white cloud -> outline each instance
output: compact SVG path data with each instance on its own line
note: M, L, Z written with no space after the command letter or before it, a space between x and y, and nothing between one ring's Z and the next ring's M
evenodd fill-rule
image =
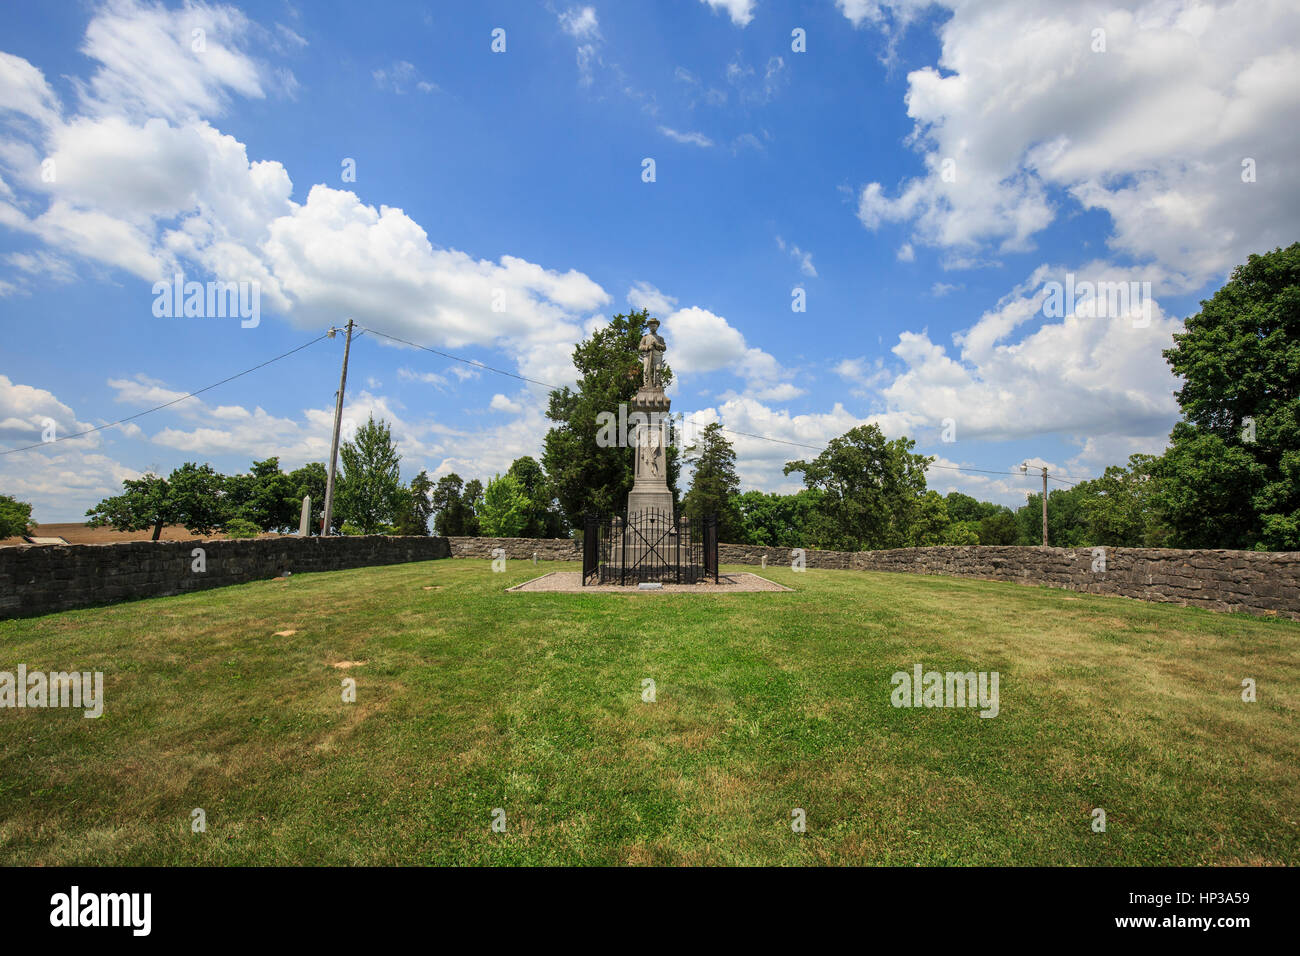
M752 21L756 0L700 0L716 11L725 10L734 24L743 28Z
M697 132L680 132L674 129L661 125L659 129L660 133L678 143L694 145L703 148L709 148L714 145L713 141L701 133Z
M0 458L0 487L7 494L33 505L33 519L39 523L85 520L84 511L102 498L121 493L123 479L139 477L141 473L102 453L84 451L65 442Z
M803 390L787 383L792 373L781 366L773 356L760 349L748 346L743 335L724 318L700 307L689 307L672 312L662 326L668 347L668 360L676 376L691 376L725 369L746 380L746 391L748 395L777 400L802 394Z
M678 300L663 293L655 287L644 281L638 281L629 291L627 295L627 301L636 310L646 309L654 316L665 316L673 311Z
M924 332L903 332L892 351L904 369L879 391L887 410L910 436L936 434L945 418L955 419L959 439L1006 440L1054 434L1080 442L1102 436L1144 437L1167 433L1178 413L1172 394L1177 382L1160 354L1182 325L1152 302L1149 326L1135 329L1133 319L1069 315L1058 321L1043 318L1044 282L1062 274L1043 267L971 326L953 336L955 355ZM1079 280L1127 281L1138 277L1101 263L1079 270ZM1012 335L1027 325L1034 329L1013 342Z
M575 53L579 76L579 84L584 87L591 87L594 82L596 65L603 65L599 55L599 50L603 40L599 28L598 18L593 7L570 8L556 14L561 30L575 40ZM612 71L621 76L621 71L615 66ZM639 95L629 89L624 89L631 95Z
M1162 0L1060 4L1052 0L968 2L946 0L953 14L939 29L942 48L938 64L911 71L905 104L915 125L912 140L924 152L925 173L892 189L870 182L859 193L859 218L871 230L887 222L910 222L917 241L961 251L963 257L982 247L1023 251L1062 212L1048 190L1062 190L1081 206L1108 212L1114 227L1108 243L1115 251L1161 267L1167 287L1185 291L1224 274L1247 254L1291 242L1300 210L1300 159L1293 147L1293 131L1300 122L1300 100L1294 96L1294 77L1300 73L1300 7L1286 3L1167 3ZM876 18L877 4L843 0L841 7L854 22ZM1257 162L1258 182L1242 183L1240 165L1247 156ZM1105 52L1094 52L1094 29L1105 30ZM878 7L906 13L915 5L882 3Z
M814 457L832 439L869 420L854 415L837 402L829 412L793 415L788 410L772 408L757 398L746 396L732 396L718 406L684 412L684 417L688 422L686 437L691 437L691 428L701 429L712 421L721 421L737 453L737 470L743 487L771 491L792 492L803 486L800 474L782 475L783 467L789 461ZM767 440L749 437L754 435L766 436Z
M911 243L905 243L897 250L897 260L903 262L912 262L915 258L915 254L914 249Z
M840 9L844 16L850 20L856 28L865 22L877 22L881 20L883 15L879 4L870 0L836 0L836 6Z
M412 381L435 385L441 389L445 388L450 384L448 379L443 375L433 372L418 372L407 367L403 367L398 369L398 378L402 381Z
M738 55L728 63L725 72L726 79L737 91L741 102L750 105L762 105L768 103L788 80L785 59L780 56L772 56L768 58L761 76Z
M260 98L264 95L257 63L243 51L250 34L250 21L233 7L192 2L177 10L131 0L116 0L98 11L88 26L80 52L101 64L88 84L79 84L83 103L90 113L158 117L177 121L222 114L230 89L245 97Z
M778 234L776 241L779 248L789 253L792 258L799 264L801 272L807 277L817 277L818 273L813 263L811 254L802 250L799 246L786 243Z
M371 72L377 88L401 95L413 89L423 93L430 93L438 90L438 86L422 77L418 69L411 62L402 60Z
M91 423L79 421L70 407L58 400L54 394L46 390L15 382L0 373L0 440L7 449L43 442L49 434L59 439L94 427ZM65 446L71 444L83 447L98 444L98 433L61 442Z
M576 39L600 39L600 33L598 19L595 9L591 6L571 8L557 15L563 31Z
M494 263L432 244L422 228L397 208L364 205L353 192L316 185L301 204L293 202L290 175L277 161L250 161L245 146L197 117L178 121L96 113L61 119L45 95L38 71L6 59L2 76L18 78L0 100L21 107L36 124L23 127L5 113L13 139L0 149L0 167L25 195L23 206L46 205L32 214L0 198L0 222L41 238L54 255L59 252L114 266L152 283L181 271L261 284L262 304L301 326L318 327L344 312L361 322L425 344L455 347L471 344L504 348L526 376L556 383L572 381L571 351L587 315L611 300L600 286L576 270L556 271L506 254ZM110 11L96 17L97 50L105 50L106 37L132 36L141 16L151 24L153 14L126 3L126 19L118 24ZM244 75L233 68L210 73L203 73L198 89L212 91L216 78ZM58 172L54 182L43 182L36 157L50 155ZM145 68L120 61L131 49L114 47L119 53L108 60L135 77ZM115 87L107 65L97 74L102 88ZM152 293L141 289L142 307L152 303Z
M60 119L60 107L56 97L46 82L42 73L25 59L0 51L0 113L9 112L29 117L41 126L52 126Z
M62 438L95 427L92 423L79 420L72 408L47 390L17 383L0 374L0 446L14 450L39 443L37 448L0 455L0 491L32 504L34 521L80 520L86 508L104 496L120 492L122 479L139 474L97 450L105 437L139 433L133 424L44 444L48 424L53 423L53 437Z
M511 399L500 393L493 394L490 404L490 409L496 411L507 412L513 414L520 414L524 409L524 405L520 402Z

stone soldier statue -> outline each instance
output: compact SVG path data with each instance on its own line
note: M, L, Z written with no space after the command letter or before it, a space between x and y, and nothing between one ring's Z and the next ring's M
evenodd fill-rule
M661 373L666 345L664 339L657 334L657 329L661 323L652 317L648 322L649 329L642 337L638 346L638 351L641 356L643 376L643 387L658 387L662 386Z
M637 348L641 361L643 380L630 404L631 408L641 419L632 438L635 446L633 487L629 492L627 510L629 517L639 514L656 513L649 520L655 522L662 520L671 524L675 512L672 493L667 484L666 435L666 419L671 405L663 387L663 370L666 347L664 339L657 334L658 320L651 318Z

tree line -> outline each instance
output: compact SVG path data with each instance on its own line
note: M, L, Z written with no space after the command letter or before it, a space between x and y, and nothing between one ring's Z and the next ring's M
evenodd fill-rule
M323 519L327 474L326 465L314 461L287 473L280 468L278 456L253 462L248 472L225 476L209 464L185 463L165 477L151 474L123 481L123 493L105 498L87 512L89 527L108 525L123 531L151 530L156 541L165 525L178 524L195 534L223 533L232 537L251 537L263 532L290 532L299 528L303 498L310 497L309 528L319 534ZM430 478L423 470L406 486L399 479L400 459L388 425L372 418L341 446L330 532L336 534L428 534Z

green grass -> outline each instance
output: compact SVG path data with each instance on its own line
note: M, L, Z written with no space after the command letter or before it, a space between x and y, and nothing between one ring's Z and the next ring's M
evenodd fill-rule
M96 721L69 710L0 710L0 861L19 864L1294 864L1300 861L1300 725L1300 624L1002 583L860 572L767 570L797 592L724 595L503 594L504 588L563 565L516 562L494 575L487 561L450 560L316 575L0 623L0 670L103 670L106 713ZM974 710L892 708L890 675L920 662L928 669L1000 671L1000 716L982 720ZM356 677L357 703L342 703L341 680ZM206 810L207 833L190 832L191 809ZM1258 681L1258 703L1240 700L1244 677ZM791 809L807 811L807 833L791 831ZM1092 808L1107 810L1107 832L1092 832ZM492 810L506 809L507 832L491 832ZM657 702L642 702L642 679L656 681Z

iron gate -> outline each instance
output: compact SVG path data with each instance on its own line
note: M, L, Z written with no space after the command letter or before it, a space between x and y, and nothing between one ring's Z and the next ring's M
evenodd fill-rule
M628 585L651 582L694 584L711 577L716 584L718 580L717 533L716 515L697 521L653 509L620 516L587 516L584 529L583 584L611 584Z

